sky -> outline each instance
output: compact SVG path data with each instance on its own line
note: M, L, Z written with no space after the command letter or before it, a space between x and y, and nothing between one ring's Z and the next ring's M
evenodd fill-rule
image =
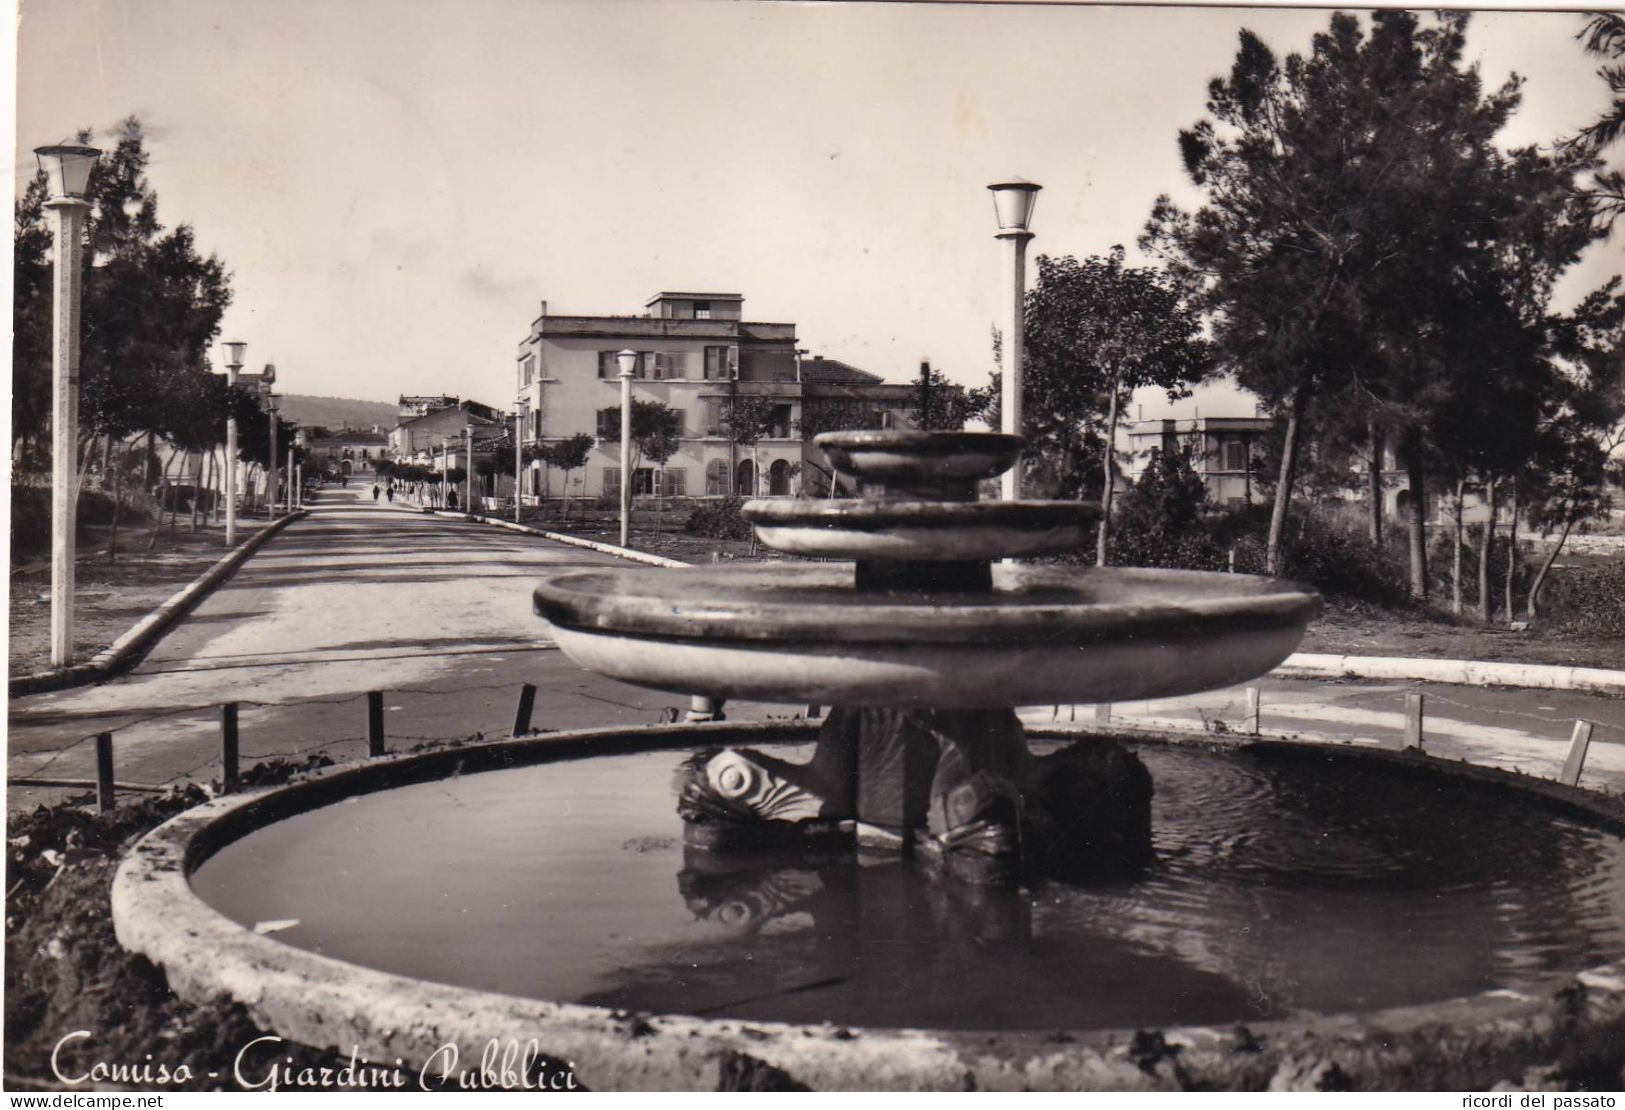
M1176 134L1202 116L1207 81L1229 70L1241 26L1255 30L1280 54L1306 49L1326 10L1035 5L770 3L733 0L26 0L19 25L14 179L32 174L32 148L90 127L105 135L131 113L145 122L161 220L193 225L200 247L226 262L235 294L221 336L247 341L249 367L275 362L283 391L390 401L403 394L451 393L503 407L513 404L515 351L544 299L556 314L638 313L658 290L741 292L747 319L797 323L801 347L903 381L927 358L953 380L979 385L991 366L990 332L1009 298L987 184L1016 175L1041 184L1031 253L1086 255L1133 244L1158 193L1194 200L1179 165ZM1476 16L1468 51L1492 87L1515 70L1527 78L1524 107L1503 136L1508 145L1551 141L1601 114L1607 94L1574 36L1584 21L1574 13L1491 11ZM1575 293L1625 269L1625 234L1615 233L1569 281ZM1218 388L1180 405L1215 415L1238 404Z

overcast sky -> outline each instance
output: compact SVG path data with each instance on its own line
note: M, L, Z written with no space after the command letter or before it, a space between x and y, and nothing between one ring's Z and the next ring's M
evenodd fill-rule
M1229 68L1240 26L1254 28L1279 54L1303 49L1328 16L1317 10L895 4L843 5L690 0L29 0L18 33L17 175L32 173L32 147L136 114L146 123L162 220L194 224L200 245L230 267L235 298L224 331L248 342L251 366L274 360L285 391L377 399L444 391L504 406L513 400L513 352L544 298L560 313L636 313L660 289L742 292L748 319L796 322L803 347L901 380L926 357L959 382L984 381L1004 288L986 183L1016 174L1042 184L1033 252L1083 255L1134 242L1157 193L1183 191L1175 134L1201 116L1206 83ZM1508 142L1547 141L1597 116L1607 97L1575 38L1579 15L1496 11L1477 16L1469 50L1491 85L1517 69L1529 82ZM1585 282L1625 269L1618 236L1588 259Z

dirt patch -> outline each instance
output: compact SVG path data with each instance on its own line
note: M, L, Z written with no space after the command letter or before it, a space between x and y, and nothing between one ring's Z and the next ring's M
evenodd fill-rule
M81 538L75 578L75 614L76 658L83 661L106 647L226 554L223 526L211 525L192 533L184 518L172 535L166 523L152 552L145 549L152 526L121 529L118 554L110 563L107 553L107 528L87 529ZM50 568L48 558L13 566L10 587L10 636L7 674L14 676L45 670L50 666ZM265 521L238 521L238 542L248 539L266 525Z
M1393 611L1371 606L1330 605L1308 632L1299 650L1305 652L1355 655L1424 657L1618 669L1625 669L1625 640L1615 637L1583 637L1537 626L1521 631L1456 622L1451 616L1422 610Z
M173 815L207 799L202 789L193 786L99 815L68 805L40 808L8 820L6 881L5 1082L8 1089L240 1089L232 1073L239 1051L265 1035L240 1004L223 1000L204 1006L188 1005L171 995L164 974L145 959L119 948L112 927L109 889L123 851L140 835ZM292 1057L297 1066L342 1066L331 1053L285 1043L266 1044L248 1051L241 1061L245 1076L262 1078L277 1059ZM331 761L321 758L307 764L284 764L262 771L260 776L285 779L294 772ZM89 1074L97 1062L128 1068L115 1076ZM61 1048L54 1072L52 1054L64 1037L81 1032Z

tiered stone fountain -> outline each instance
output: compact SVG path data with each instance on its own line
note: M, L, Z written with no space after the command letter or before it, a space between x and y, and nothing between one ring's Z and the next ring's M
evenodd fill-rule
M532 1046L592 1088L699 1089L776 1082L861 1089L1382 1087L1479 1089L1532 1074L1602 1075L1625 1030L1625 843L1616 799L1406 753L1239 738L1143 735L1128 744L1035 726L1031 753L1014 706L1172 696L1247 680L1289 654L1319 601L1293 584L1227 574L995 564L994 559L1079 549L1095 511L1077 503L978 503L975 486L1013 463L1020 443L1002 436L851 432L819 443L862 488L854 500L751 502L746 511L772 547L847 563L561 573L535 591L561 648L592 670L686 695L834 706L827 720L596 729L470 744L335 767L284 787L223 796L171 819L132 849L113 884L113 917L121 944L152 959L187 999L234 998L278 1036L408 1068L442 1067L451 1052L474 1074L485 1054ZM676 767L681 824L666 808Z
M627 682L724 701L738 698L833 705L812 761L798 766L747 748L705 753L690 764L679 802L690 846L722 850L836 841L911 850L970 879L1010 878L1035 867L1131 867L1149 851L1150 778L1135 756L1111 741L1083 743L1039 759L1029 753L1013 706L1167 697L1235 684L1272 669L1292 651L1320 604L1316 594L1290 583L1232 574L994 564L997 559L1057 554L1082 548L1098 515L1095 506L1074 502L977 500L978 485L1013 466L1023 443L1013 435L907 432L828 432L815 440L836 469L857 479L860 497L840 500L751 501L743 508L762 542L783 552L855 564L579 572L551 577L535 589L536 610L552 624L561 649L583 666Z

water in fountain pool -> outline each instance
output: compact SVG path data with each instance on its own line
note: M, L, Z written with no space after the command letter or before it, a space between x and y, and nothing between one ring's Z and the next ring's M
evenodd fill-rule
M1051 882L1032 889L988 889L934 880L898 859L749 858L684 850L670 779L685 750L609 756L476 774L365 795L277 822L224 848L192 877L203 899L243 924L296 919L277 939L355 963L420 978L516 995L641 1010L779 1021L996 1030L1125 1027L1263 1020L1295 1013L1369 1010L1528 984L1541 975L1625 957L1625 841L1561 817L1514 793L1447 777L1309 753L1224 752L1148 744L1137 749L1155 778L1155 862L1142 875L1086 885ZM810 744L773 751L804 760Z

